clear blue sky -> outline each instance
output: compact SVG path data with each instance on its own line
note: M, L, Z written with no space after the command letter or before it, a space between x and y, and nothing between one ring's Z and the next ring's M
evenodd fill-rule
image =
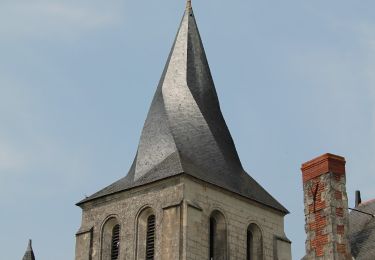
M135 154L142 126L183 12L185 4L183 0L144 1L50 0L0 0L0 250L2 259L12 260L21 259L29 237L33 239L37 259L64 260L74 258L75 233L79 228L81 211L74 203L125 175ZM300 259L304 253L304 224L302 187L300 169L301 163L326 152L335 153L346 157L349 205L353 205L353 192L360 188L364 199L375 198L375 1L278 1L240 1L195 0L193 4L197 20L204 43L224 115L237 147L242 163L250 174L292 212L286 218L286 234L293 242L293 259Z

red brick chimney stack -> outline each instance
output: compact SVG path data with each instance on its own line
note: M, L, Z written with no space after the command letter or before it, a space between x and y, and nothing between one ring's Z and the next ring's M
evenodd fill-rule
M346 161L343 157L331 154L324 154L312 160L302 164L302 171L304 195L305 229L307 235L306 244L306 255L307 259L314 259L318 260L329 259L335 260L338 259L352 259L350 252L350 246L348 238L348 204L346 190L345 165Z

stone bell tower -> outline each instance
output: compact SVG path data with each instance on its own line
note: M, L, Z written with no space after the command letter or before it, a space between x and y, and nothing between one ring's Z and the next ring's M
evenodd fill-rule
M268 259L291 260L290 243L284 233L284 216L289 212L250 176L243 169L234 144L221 112L218 99L190 1L188 1L182 20L147 116L133 164L125 177L76 204L83 210L81 227L76 235L76 260L155 259L159 260L212 259L218 260L237 259Z

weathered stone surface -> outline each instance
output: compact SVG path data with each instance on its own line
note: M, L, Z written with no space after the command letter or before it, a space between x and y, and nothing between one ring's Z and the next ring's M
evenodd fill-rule
M76 235L76 259L90 259L90 256L94 254L92 251L93 235L93 230L92 228L86 231L79 231Z
M277 211L260 204L236 195L219 188L191 178L187 177L182 178L185 185L185 200L189 202L188 213L190 213L187 217L190 224L187 228L187 245L186 249L188 253L187 259L208 259L209 233L209 217L214 210L220 211L225 217L227 228L228 259L246 259L246 236L248 226L252 223L256 224L262 231L263 241L263 255L264 259L277 259L276 256L281 254L290 255L290 245L283 248L284 252L274 252L274 237L281 237L286 239L284 231L284 216Z
M107 196L91 202L86 203L83 207L82 223L79 231L93 229L93 248L91 258L93 260L100 260L102 238L101 238L102 228L108 217L113 216L117 218L121 226L120 241L121 242L119 259L136 259L137 223L137 218L142 209L149 208L153 209L156 217L156 251L155 253L156 259L161 259L163 208L173 205L179 204L183 199L183 185L179 183L179 179L175 178L166 180L137 188L131 190ZM87 252L87 243L77 238L76 255L76 260L87 260L86 256L83 252Z
M180 204L173 205L163 208L162 242L161 255L161 259L181 259L182 247L181 242L182 244L182 203L178 203Z
M290 244L277 245L275 237L279 237L286 241L284 230L284 215L278 211L218 187L185 175L172 178L101 198L97 200L84 204L81 231L93 229L92 253L90 260L100 260L102 244L101 233L103 225L110 216L116 216L121 226L120 253L119 259L144 259L139 254L136 258L137 246L137 218L141 210L145 208L151 208L156 216L156 260L197 259L208 259L209 241L209 219L212 212L217 210L224 215L227 229L227 237L228 259L246 260L246 231L249 224L254 223L261 229L263 240L263 255L266 260L277 259L290 260L290 258L276 258L276 256L290 256ZM88 252L87 236L85 240L77 236L76 260L88 260L88 256L84 252Z

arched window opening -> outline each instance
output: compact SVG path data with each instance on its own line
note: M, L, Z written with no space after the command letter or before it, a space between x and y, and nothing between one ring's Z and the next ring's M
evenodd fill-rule
M107 219L102 228L101 233L101 251L100 256L101 254L101 260L118 260L120 256L120 233L121 229L120 225L118 221L115 217L110 217L112 218Z
M227 260L227 231L225 219L223 214L216 210L211 214L209 221L209 260Z
M146 248L146 260L153 260L154 258L154 252L155 234L155 215L150 215L147 220L147 229Z
M262 234L260 228L255 224L253 223L248 226L247 233L247 260L262 260L263 258L263 247Z
M254 250L253 247L253 237L252 233L248 228L247 233L247 260L251 260L253 259L251 255Z
M209 240L210 246L209 259L212 260L213 260L214 256L214 244L215 230L216 222L214 218L212 217L210 217L210 225Z
M119 255L120 237L120 225L118 224L114 226L112 230L112 235L111 252L111 260L117 260Z
M153 210L149 206L141 211L137 218L137 235L136 258L138 260L152 260L156 257L155 255L157 251L155 250L157 242L157 229L156 216Z

